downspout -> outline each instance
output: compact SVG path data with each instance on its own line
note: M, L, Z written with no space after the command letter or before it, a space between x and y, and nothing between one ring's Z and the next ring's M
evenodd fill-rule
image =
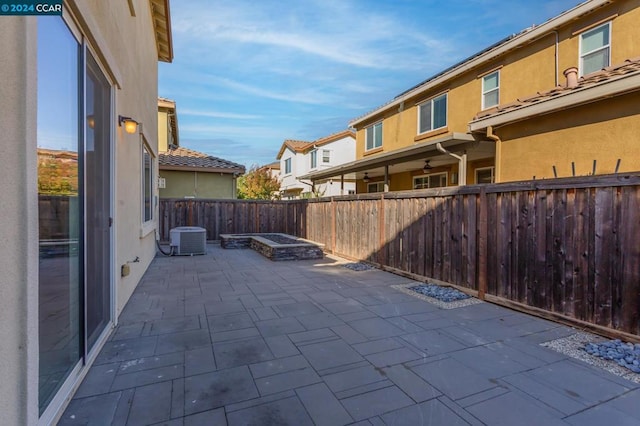
M496 146L496 152L494 165L495 169L495 182L498 183L502 181L501 176L501 149L502 141L498 135L494 134L492 126L488 126L486 130L486 138L491 140L495 142Z
M551 31L551 33L555 34L555 65L555 86L557 87L559 83L558 79L560 78L558 77L559 71L559 36L558 31L554 30L555 31Z
M436 145L437 150L458 160L459 162L459 168L458 172L459 176L458 181L458 185L462 186L466 185L467 163L467 154L463 154L462 156L457 155L445 149L439 141Z

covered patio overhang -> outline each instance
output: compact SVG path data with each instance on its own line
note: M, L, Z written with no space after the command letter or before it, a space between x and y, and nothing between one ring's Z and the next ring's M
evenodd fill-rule
M373 155L334 167L307 174L298 178L316 182L330 179L341 180L360 180L364 178L366 172L368 179L398 173L419 170L423 168L426 160L429 160L429 165L434 168L459 162L461 169L466 169L467 161L492 157L495 151L495 144L491 141L478 141L471 134L453 132L436 139L388 152ZM460 185L466 184L462 179Z

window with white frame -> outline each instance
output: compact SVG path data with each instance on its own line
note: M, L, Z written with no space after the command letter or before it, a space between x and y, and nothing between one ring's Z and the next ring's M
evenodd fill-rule
M149 148L147 147L146 143L142 143L142 189L143 187L142 196L142 210L143 214L142 221L144 223L151 221L153 218L153 201L154 163L154 159Z
M499 104L499 96L500 74L498 70L487 75L482 78L482 109L490 108Z
M384 181L379 182L368 183L367 185L367 192L369 193L384 192Z
M372 125L366 128L366 151L371 150L382 147L382 121Z
M325 163L330 163L330 150L322 150L322 162Z
M291 158L286 158L284 162L284 170L285 174L290 174L291 172Z
M317 167L317 150L312 150L310 153L310 168L313 169Z
M477 168L475 171L475 184L485 184L494 183L495 179L495 167L490 167Z
M611 23L607 23L591 30L587 31L580 35L580 75L585 75L597 71L610 65L610 43Z
M418 132L423 133L445 127L447 126L447 94L445 94L438 96L418 105Z
M437 173L425 175L417 176L413 178L413 185L414 189L421 189L443 187L447 187L447 173L445 172L443 173Z

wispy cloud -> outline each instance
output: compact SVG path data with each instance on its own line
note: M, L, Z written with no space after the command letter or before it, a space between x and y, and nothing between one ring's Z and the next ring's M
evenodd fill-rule
M181 116L185 115L190 116L200 117L219 118L245 120L258 119L263 117L259 115L245 114L216 111L197 110L185 109L180 109L179 112Z

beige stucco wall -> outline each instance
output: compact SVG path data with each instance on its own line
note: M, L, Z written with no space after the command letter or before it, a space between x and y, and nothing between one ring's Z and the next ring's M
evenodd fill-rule
M38 228L36 131L37 119L37 21L35 17L3 17L0 27L0 50L4 59L0 62L0 97L4 106L0 119L3 138L0 162L3 166L3 178L0 182L0 218L0 342L0 410L4 423L34 425L38 423ZM117 125L117 114L130 116L143 123L142 132L157 154L157 54L148 0L134 0L137 17L131 16L127 2L114 2L77 0L66 3L66 12L72 12L99 62L105 67L107 77L120 87L115 89L114 126L115 130L114 143L114 249L113 274L117 292L117 312L121 310L155 254L154 233L141 237L141 148L139 135L125 134ZM132 273L128 278L120 279L120 264L140 256L141 262L132 265Z
M232 174L209 173L186 171L181 171L161 170L159 175L166 179L166 188L160 190L160 198L180 198L189 197L202 198L233 199L237 198L235 187L235 179Z
M166 111L158 111L158 152L167 152L168 144L167 140L169 132L168 121L168 115Z
M0 218L0 319L0 411L2 418L0 423L32 425L37 423L38 413L38 231L36 128L37 42L35 17L2 17L0 28L0 52L5 52L0 63L0 97L4 106L0 115L0 127L3 141L0 153L0 163L3 169L3 178L0 182Z
M571 162L575 163L576 175L581 176L592 173L593 160L597 160L597 174L613 173L618 159L621 159L619 172L640 170L640 144L638 140L640 133L640 92L614 98L594 104L581 107L500 128L496 132L503 140L502 145L499 182L533 179L553 178L552 166L555 165L559 177L572 176Z

